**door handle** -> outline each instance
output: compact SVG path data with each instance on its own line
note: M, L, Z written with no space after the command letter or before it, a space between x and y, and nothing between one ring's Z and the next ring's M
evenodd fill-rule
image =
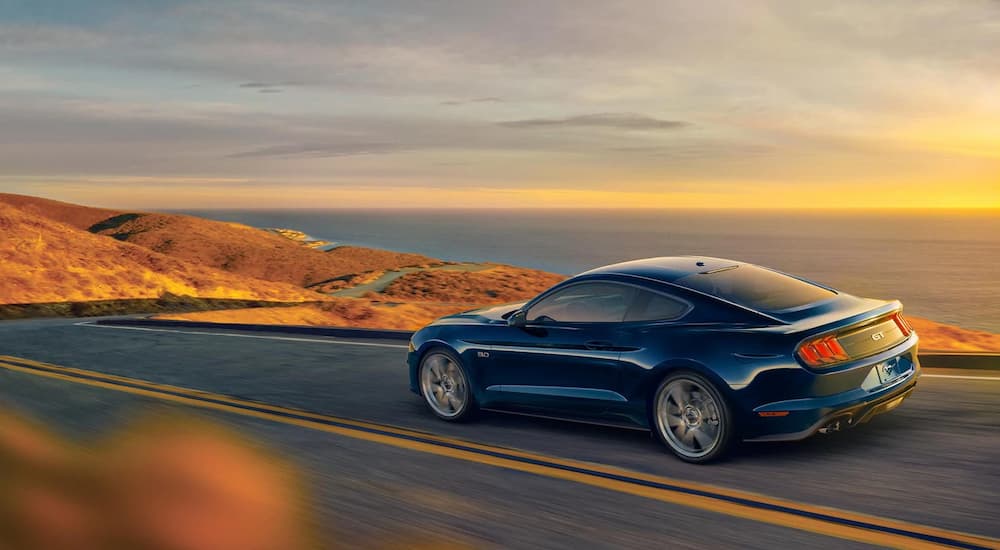
M592 350L606 350L610 349L614 347L613 343L609 341L600 341L596 340L594 341L589 341L584 344L587 349Z

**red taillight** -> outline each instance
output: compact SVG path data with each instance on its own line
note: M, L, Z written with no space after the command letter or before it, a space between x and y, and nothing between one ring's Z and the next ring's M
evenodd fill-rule
M904 337L907 337L912 331L911 327L908 324L903 317L901 313L897 313L893 315L893 319L896 324L899 328Z
M806 364L814 367L827 365L847 360L849 357L835 336L826 336L803 343L798 350L798 355Z

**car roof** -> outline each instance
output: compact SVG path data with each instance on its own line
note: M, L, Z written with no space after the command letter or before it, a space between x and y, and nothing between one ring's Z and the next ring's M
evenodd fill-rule
M743 262L719 258L703 256L672 256L641 259L618 263L596 268L585 272L579 275L627 275L643 277L670 283L688 275L721 269L734 266L743 265Z

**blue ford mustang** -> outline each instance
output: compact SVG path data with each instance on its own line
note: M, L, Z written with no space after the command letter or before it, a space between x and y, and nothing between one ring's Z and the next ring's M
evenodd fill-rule
M917 338L901 315L901 303L855 297L806 280L752 264L710 257L664 257L625 262L595 269L562 282L528 302L479 309L439 319L413 335L408 356L411 390L423 396L432 413L447 421L466 420L481 408L648 429L655 433L677 457L690 462L705 462L722 457L737 439L759 441L795 440L856 425L895 407L913 391L918 377Z

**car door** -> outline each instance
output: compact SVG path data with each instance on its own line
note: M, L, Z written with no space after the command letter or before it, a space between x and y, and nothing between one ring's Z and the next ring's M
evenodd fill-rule
M645 416L645 407L636 408L630 405L643 404L648 394L647 380L650 371L667 360L685 357L688 353L685 332L691 328L685 320L694 309L694 305L664 289L645 287L636 290L631 307L625 317L617 343L622 351L619 357L621 372L621 392L631 403L622 409Z
M637 289L630 285L602 281L577 283L558 289L529 305L525 312L525 326L503 327L502 336L490 343L491 363L488 389L499 392L504 403L519 407L548 409L569 409L581 413L603 411L611 403L625 400L619 392L620 381L621 325Z

